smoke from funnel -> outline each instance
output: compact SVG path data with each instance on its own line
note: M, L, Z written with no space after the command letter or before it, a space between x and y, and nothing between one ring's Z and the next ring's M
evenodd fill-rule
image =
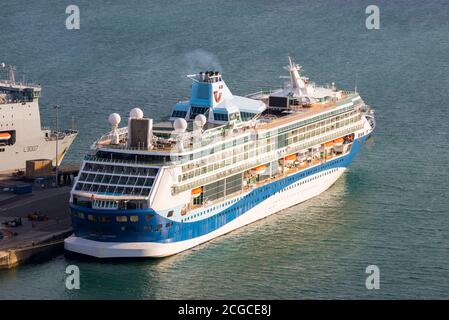
M195 73L200 71L209 70L219 71L223 74L223 70L218 60L215 55L202 49L197 49L184 54L189 68L189 73Z

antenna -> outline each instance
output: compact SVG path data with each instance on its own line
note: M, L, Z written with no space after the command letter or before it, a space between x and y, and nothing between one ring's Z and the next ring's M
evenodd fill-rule
M354 90L356 94L357 92L357 84L358 72L356 72L355 79L355 87Z
M200 82L196 79L197 75L198 74L191 74L186 76L188 77L188 78L195 82Z
M9 74L9 80L11 83L15 83L15 74L16 68L13 66L7 66L7 67Z

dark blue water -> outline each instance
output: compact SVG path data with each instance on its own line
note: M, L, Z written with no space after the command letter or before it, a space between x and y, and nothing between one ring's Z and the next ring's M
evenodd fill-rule
M43 85L42 122L51 127L54 123L52 104L62 105L62 123L70 128L72 116L80 134L65 161L78 161L94 139L108 129L107 116L112 112L120 112L123 118L132 107L138 106L157 119L167 116L172 105L189 94L189 80L184 76L201 68L220 68L231 89L238 95L281 84L286 57L289 53L303 65L305 73L318 83L336 82L340 87L353 89L357 77L357 87L365 101L376 109L377 128L374 140L366 146L345 175L328 191L316 198L177 256L159 260L117 261L104 262L61 256L51 261L0 272L0 298L265 298L287 299L308 298L449 298L449 175L448 171L449 147L449 4L445 1L375 1L380 8L380 30L367 30L365 9L372 1L247 1L212 2L201 0L170 4L166 1L129 1L123 2L75 1L81 11L81 30L65 30L65 1L18 1L2 3L0 14L0 60L13 64ZM65 290L65 266L77 264L81 271L81 290ZM381 289L368 291L365 287L365 268L372 263L380 268Z

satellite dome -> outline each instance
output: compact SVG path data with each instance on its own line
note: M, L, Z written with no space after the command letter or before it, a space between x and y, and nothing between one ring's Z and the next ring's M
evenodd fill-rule
M207 120L205 116L202 114L198 114L195 118L194 120L198 126L202 127L206 124Z
M133 108L130 112L129 117L131 118L135 118L139 119L143 118L144 115L142 110L139 108Z
M185 119L181 118L176 118L173 123L173 126L176 131L184 132L187 128L187 121Z
M1 67L4 68L6 67L6 65L3 61L3 63L1 63Z
M112 113L111 115L110 113L108 120L111 125L116 126L120 123L121 119L120 115L117 113Z

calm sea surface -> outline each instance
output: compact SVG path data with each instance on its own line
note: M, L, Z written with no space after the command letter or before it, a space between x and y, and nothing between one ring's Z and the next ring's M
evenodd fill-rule
M361 152L345 175L330 189L318 197L179 255L161 260L101 261L60 256L50 261L0 272L0 298L57 298L68 299L123 298L135 299L194 298L449 298L449 22L449 4L445 1L376 1L380 8L380 30L367 30L365 9L372 1L245 1L221 1L219 8L207 0L181 1L176 5L161 1L76 1L2 1L0 15L0 60L17 66L19 72L44 85L41 112L43 126L54 126L53 104L62 105L61 121L66 128L73 124L81 132L65 162L77 162L96 137L108 130L107 115L118 111L124 119L132 107L140 106L146 114L158 119L168 116L172 105L189 94L189 81L184 75L203 69L219 68L234 94L245 94L281 84L288 53L304 66L304 73L319 83L335 82L341 88L353 89L357 77L357 87L365 101L376 109L377 127L374 138ZM81 30L72 32L65 29L65 8L71 2L81 9ZM65 290L65 267L70 264L79 265L81 272L81 290ZM365 268L372 263L380 268L381 289L370 291L365 288Z

